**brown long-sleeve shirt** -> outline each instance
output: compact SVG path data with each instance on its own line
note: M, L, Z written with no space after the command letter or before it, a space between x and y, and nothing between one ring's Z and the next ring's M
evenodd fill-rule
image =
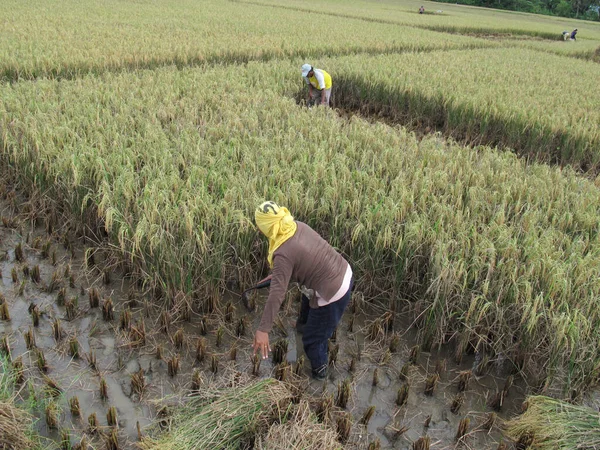
M273 322L283 302L290 281L295 281L318 293L319 297L328 301L335 295L342 285L346 271L348 267L348 262L314 230L302 222L296 221L298 226L295 235L285 242L274 252L272 276L269 294L262 317L259 330L267 333L271 331ZM317 307L317 299L311 299L311 307Z

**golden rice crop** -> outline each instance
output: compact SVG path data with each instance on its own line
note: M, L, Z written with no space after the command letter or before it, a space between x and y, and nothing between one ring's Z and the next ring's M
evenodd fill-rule
M588 449L600 448L599 415L595 408L575 405L562 401L543 396L531 396L526 399L527 410L520 416L513 419L506 423L507 434L517 442L528 437L533 438L533 444L529 447L533 450L555 450Z
M565 58L550 54L512 48L508 49L488 49L363 57L343 57L322 62L336 69L338 89L335 100L344 107L371 113L382 113L395 119L440 129L459 138L474 143L485 143L513 148L522 154L546 162L568 164L596 173L600 168L600 93L591 87L600 83L600 72L596 63L572 59L568 60L568 70L565 74ZM576 77L567 74L577 73Z
M199 2L188 0L173 2L125 2L114 0L102 3L90 1L54 0L26 3L10 0L2 8L11 25L0 28L0 79L11 80L45 77L62 77L73 78L89 72L156 67L173 64L180 67L189 65L242 63L253 60L268 60L280 57L311 57L361 53L371 54L429 49L490 46L496 44L464 36L456 36L389 24L368 23L358 19L337 18L320 15L299 16L298 11L263 9L226 1L210 0Z
M271 8L286 9L309 14L321 14L337 17L356 18L366 21L404 25L454 33L492 36L496 35L532 37L554 40L558 40L563 30L571 30L578 27L585 32L586 38L600 40L600 25L596 23L571 19L481 8L456 5L424 2L420 0L406 0L402 2L391 0L376 1L370 0L354 0L350 2L323 1L317 3L306 0L236 0L250 8ZM425 3L429 14L418 15L418 8Z
M1 86L0 124L3 155L18 168L21 178L35 184L80 218L99 217L122 256L140 264L161 283L173 289L209 296L233 276L244 286L254 280L264 261L264 241L252 226L252 213L257 202L270 198L288 206L297 219L308 222L351 260L359 281L366 274L373 284L359 286L367 295L376 296L390 288L412 300L415 314L422 312L419 324L424 342L444 342L449 334L461 335L461 343L486 335L494 352L525 355L575 386L588 383L597 376L600 314L594 302L600 292L599 198L595 184L567 170L526 163L513 155L481 147L476 151L429 137L419 141L405 131L356 119L343 119L330 109L304 110L283 94L299 90L298 62L273 61L268 65L250 62L247 67L179 70L172 68L89 77L70 82L42 81ZM349 70L347 60L339 62L340 70Z

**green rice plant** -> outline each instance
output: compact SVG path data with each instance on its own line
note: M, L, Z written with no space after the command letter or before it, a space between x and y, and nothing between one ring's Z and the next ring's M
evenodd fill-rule
M598 431L598 412L588 407L575 405L555 399L543 396L531 396L527 398L528 408L522 415L510 420L506 424L506 430L508 435L517 441L533 438L530 448L537 450L561 450L581 448L597 448L600 444L600 435Z
M166 450L186 448L207 449L219 448L226 449L241 448L244 442L251 437L260 422L272 420L279 412L284 411L291 395L282 384L272 379L263 379L245 386L231 387L222 391L205 391L203 395L194 397L176 411L170 431L155 438L146 438L139 446L146 450L157 449Z

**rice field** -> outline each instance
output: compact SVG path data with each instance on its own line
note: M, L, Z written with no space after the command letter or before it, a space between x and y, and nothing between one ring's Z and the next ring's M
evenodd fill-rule
M372 57L344 57L332 62L339 74L338 104L342 107L389 115L444 131L461 140L511 148L530 159L561 165L570 164L576 168L597 173L600 160L600 108L600 93L591 87L600 83L600 75L597 64L589 61L571 60L565 69L563 57L521 49L485 49L470 51L454 51ZM396 70L399 63L404 70Z
M475 48L499 45L466 36L457 36L410 28L400 33L394 24L369 23L364 21L310 14L302 27L298 26L298 13L287 10L265 11L226 1L197 2L192 0L159 4L148 2L124 2L116 0L96 4L53 0L34 6L10 0L3 7L3 26L0 30L0 78L6 81L41 78L73 78L87 73L142 68L151 68L174 64L180 66L211 64L239 64L254 60L267 61L275 58L302 57L308 58L361 53L367 54L392 53L450 48ZM307 35L318 35L320 40L306 40Z
M426 2L429 13L419 17L416 2L327 1L316 5L303 1L150 2L136 1L22 3L10 0L0 16L0 154L3 170L16 178L23 189L39 191L56 214L49 215L52 228L64 213L90 242L109 250L110 257L159 301L185 294L201 314L219 311L230 286L246 287L266 273L264 242L252 223L254 205L268 198L287 206L296 218L310 224L349 258L357 276L357 288L370 302L392 310L415 330L417 343L425 351L452 348L458 361L467 352L483 353L498 361L508 361L537 393L582 392L594 385L600 374L598 295L600 204L598 195L600 79L594 48L600 45L599 24ZM306 61L330 71L334 80L333 109L303 107L299 67ZM560 31L578 26L581 38L574 42L559 42Z
M565 18L494 10L483 8L415 0L407 0L400 2L389 0L378 1L358 0L348 3L341 0L331 0L314 5L303 0L235 0L251 6L267 8L287 9L303 13L328 15L332 17L359 18L365 21L420 27L428 30L471 35L494 36L529 37L550 40L560 40L562 31L577 28L584 32L579 35L577 39L600 41L600 26L597 22L583 21ZM425 8L426 14L420 16L417 11L422 4Z

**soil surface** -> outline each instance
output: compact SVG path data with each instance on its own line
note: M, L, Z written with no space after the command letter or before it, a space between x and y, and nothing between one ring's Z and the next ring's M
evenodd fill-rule
M108 255L97 249L89 248L68 229L48 229L26 206L26 201L9 187L0 201L0 248L2 281L0 291L8 305L10 320L0 321L0 338L8 337L12 359L22 358L25 368L22 396L36 405L37 427L43 435L59 442L62 430L68 430L72 444L78 443L84 433L96 448L102 448L108 431L107 412L113 405L117 410L120 448L133 449L139 432L146 434L159 415L163 406L175 404L189 393L194 369L200 369L206 377L218 377L228 366L244 372L252 371L251 354L252 334L260 318L265 297L258 297L256 312L248 313L239 300L237 289L224 293L220 312L201 314L194 308L186 309L187 298L157 299L131 282ZM518 376L507 390L495 424L489 432L479 428L493 410L487 405L492 396L503 391L509 372L504 361L492 360L482 376L472 376L463 395L464 402L456 414L451 412L451 403L458 393L457 383L461 372L473 370L483 355L466 355L456 365L453 347L433 352L421 352L413 364L407 365L416 334L402 320L402 314L395 315L392 330L378 334L374 321L388 313L383 307L371 304L356 292L330 349L339 346L337 360L332 364L326 381L309 381L308 363L303 369L308 394L317 397L329 393L335 397L339 383L348 378L352 380L352 392L347 408L355 418L350 447L365 448L377 438L383 448L410 449L413 441L424 435L430 436L433 449L456 448L455 437L460 420L470 418L467 435L458 445L468 449L496 449L501 436L498 428L502 420L519 412L526 388ZM296 292L291 290L271 338L271 347L280 337L288 340L288 360L294 363L302 354L301 338L293 327L298 306ZM45 418L48 378L55 381L61 391L54 401L60 406L59 429L48 429ZM443 359L447 364L431 396L423 394L426 381ZM147 385L141 394L132 391L132 376L142 372ZM196 360L196 348L199 337L206 340L207 356L201 363ZM406 405L396 406L398 389L406 383L410 386ZM168 361L177 355L181 358L179 372L172 377L168 372ZM259 377L272 376L274 367L270 360L262 362ZM375 413L366 427L358 422L369 406L375 406ZM91 433L87 418L95 412L100 426L99 432ZM69 400L77 396L82 417L71 415ZM112 299L112 317L105 318L102 311L105 299ZM40 350L46 358L48 369L44 375L37 365ZM30 329L35 337L35 347L28 350L24 336ZM90 293L96 289L99 293L99 307L90 307ZM131 313L131 325L120 326L124 310ZM79 358L72 355L70 341L75 338L79 347ZM220 367L215 375L211 370L211 355L216 356ZM108 398L101 399L100 388L102 378L106 382ZM393 335L399 338L394 352L388 352ZM238 325L243 317L246 333L238 337ZM57 341L53 328L58 322L63 329ZM21 244L24 258L19 262L15 249ZM33 309L39 310L39 324L33 325ZM178 330L184 335L181 347L176 346ZM138 342L142 325L145 329L145 343ZM67 304L59 307L61 287ZM373 372L378 369L377 386L373 385ZM36 282L34 273L39 265L40 281ZM233 308L228 318L226 305L230 301ZM356 361L352 373L349 366L353 357ZM232 360L232 346L236 349L236 359ZM95 356L95 370L89 362ZM403 367L408 370L405 377L401 373ZM157 359L158 346L163 356ZM429 427L423 426L430 416Z

